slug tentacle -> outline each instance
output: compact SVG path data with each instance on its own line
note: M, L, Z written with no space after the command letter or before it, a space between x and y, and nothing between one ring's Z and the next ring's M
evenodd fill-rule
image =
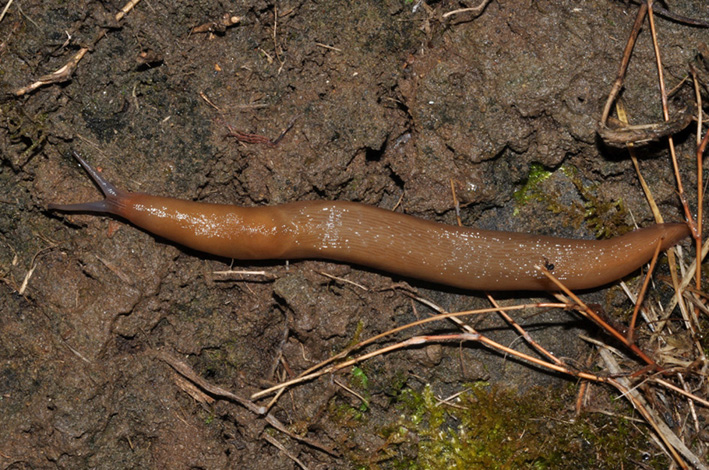
M104 200L73 204L56 204L52 203L48 204L48 209L60 211L71 212L106 213L120 215L122 204L126 196L126 192L118 189L104 178L97 170L92 167L74 150L73 155L106 197Z
M658 244L665 250L691 234L686 224L661 224L648 227L608 240L580 240L458 227L429 221L354 202L308 201L265 207L242 207L231 205L203 203L122 191L110 184L75 152L75 157L107 197L102 201L67 205L49 204L49 210L101 212L117 215L153 234L199 251L236 259L287 259L320 258L361 265L415 279L471 290L559 290L535 266L544 265L570 289L590 289L612 282L631 273L651 259Z

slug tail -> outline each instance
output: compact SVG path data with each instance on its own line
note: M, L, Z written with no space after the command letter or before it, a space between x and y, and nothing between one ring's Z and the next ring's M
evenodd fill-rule
M666 250L685 238L691 236L691 231L687 223L665 223L659 225L663 230L662 244L661 249Z
M59 204L51 203L47 205L48 210L68 212L103 213L121 215L125 200L128 193L117 188L109 182L95 169L91 166L74 150L73 155L105 196L104 200L90 202L71 204Z

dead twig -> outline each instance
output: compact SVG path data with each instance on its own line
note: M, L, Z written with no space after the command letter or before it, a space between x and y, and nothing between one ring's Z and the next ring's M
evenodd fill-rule
M643 3L638 12L621 60L620 66L603 110L602 116L599 122L597 130L600 137L609 145L620 146L632 144L643 144L660 140L663 138L670 137L686 128L692 121L692 110L690 106L685 106L671 120L666 107L665 109L664 122L632 126L622 120L614 120L609 116L613 104L617 99L623 85L632 53L643 23L648 11L648 3ZM667 104L665 95L665 105Z
M706 470L706 466L701 461L675 434L664 422L647 404L647 402L640 393L635 389L627 378L621 377L608 381L614 386L628 399L660 438L668 451L675 461L681 468L685 469L689 468L686 463L680 455L680 453L692 463L697 469ZM604 349L600 349L600 353L611 373L617 375L621 374L622 372L612 355Z
M664 219L656 203L649 186L642 174L637 156L635 151L635 147L632 143L628 143L626 147L633 163L637 176L649 205L654 216L656 223L664 223ZM688 327L691 327L691 321L687 314L685 305L681 300L680 292L682 292L678 277L676 266L677 265L674 247L667 251L668 260L672 282L676 292L679 294L674 297L680 304L680 310ZM621 122L628 123L628 118L621 99L616 104L616 111ZM658 326L657 332L661 332L666 324L666 319L663 319ZM670 314L676 304L668 311L668 315Z
M285 446L272 436L267 433L263 433L262 436L265 440L273 445L280 450L289 458L298 465L305 470L308 470L308 467L286 448Z
M266 407L259 406L251 401L210 383L202 378L187 364L175 358L163 351L151 350L150 354L154 357L168 364L178 373L195 384L203 390L213 395L238 403L257 415L262 416L271 426L296 440L300 441L334 456L338 457L339 453L333 449L312 439L300 436L292 432L275 417L271 415Z
M304 371L296 378L253 394L250 399L255 400L271 394L283 388L307 381L357 363L374 356L382 354L391 350L400 348L415 344L420 344L424 340L419 337L410 339L404 342L363 355L355 359L332 365L350 354L382 339L402 331L429 323L440 321L444 319L455 320L461 326L469 327L460 323L459 317L484 314L503 311L515 311L533 308L569 308L570 304L560 303L543 303L523 304L504 307L500 306L486 309L481 309L448 313L424 299L416 298L440 313L434 316L403 325L374 336L349 347L328 359ZM473 329L468 329L469 332L474 333Z
M323 43L317 42L315 42L315 45L319 47L331 50L338 52L342 52L342 49L329 45Z
M628 340L624 335L611 325L586 304L575 294L554 276L551 273L546 267L540 266L535 267L542 273L570 298L574 301L579 308L575 309L580 313L589 318L607 333L622 343L638 357L643 360L646 364L654 369L659 369L659 365L636 345Z
M152 353L154 357L168 364L177 372L210 394L236 402L243 406L250 411L258 415L263 415L268 411L263 407L257 405L251 401L222 388L212 384L203 379L187 364L175 358L163 351L154 350Z
M242 21L242 17L232 15L229 13L225 13L219 20L205 23L191 29L191 34L210 33L222 34L226 32L227 28L233 27Z
M704 136L696 151L697 169L697 222L694 236L697 254L704 252L702 245L703 227L703 202L704 204L703 193L704 189L703 184L703 156L709 142L709 131ZM696 271L696 278L695 287L698 291L701 290L701 270L697 269Z
M14 0L8 0L5 6L0 14L0 22L2 21L6 14L8 10L12 4Z
M644 281L637 299L635 305L628 332L626 336L628 343L633 344L634 342L634 336L637 317L642 304L653 272L660 252L662 240L658 240L648 271L646 274Z
M668 135L667 140L669 149L679 198L684 210L686 221L690 228L697 248L696 254L701 253L701 219L694 220L689 204L682 181L677 158L673 137ZM648 17L651 31L653 48L655 53L656 63L664 119L668 121L669 117L667 93L665 87L663 70L653 13L653 0L648 1ZM697 150L697 158L701 166L702 157L706 144L700 144ZM703 169L700 165L698 168L698 195L700 198L702 193L701 184L701 176ZM679 297L681 294L677 290L678 302L682 308L684 306ZM696 321L698 315L696 309L693 318ZM699 199L699 208L703 203L702 199ZM697 285L700 285L700 278L697 276ZM699 108L698 113L703 112ZM696 275L699 276L699 270Z
M686 106L678 112L669 120L663 122L640 125L622 125L620 121L609 118L610 125L599 125L598 129L598 133L605 143L614 146L624 146L630 144L635 144L637 145L660 141L664 138L669 137L682 131L692 122L693 116L692 108Z
M616 100L621 90L627 70L631 56L645 17L647 13L647 6L644 2L639 9L622 57L619 69L604 107L600 122L600 126L607 126L608 118L613 104Z
M675 13L668 10L659 6L653 6L654 11L658 15L677 22L688 25L706 28L709 28L709 22L707 21L697 19ZM647 4L647 0L643 0L637 3Z
M460 204L458 200L455 188L455 184L454 179L450 178L450 183L451 190L456 216L457 225L462 228L462 221L460 213Z
M370 289L363 285L353 281L340 277L329 274L325 272L319 271L315 271L316 273L328 278L336 281L354 286L365 291L369 291Z
M498 312L520 335L530 345L549 360L558 365L562 365L562 361L544 348L537 342L518 324L503 310L499 310ZM496 301L492 296L488 294L487 297L491 304L495 307L500 307Z
M274 13L273 32L272 36L274 45L274 53L277 60L279 64L279 68L277 74L281 75L280 74L284 66L284 61L281 57L282 50L279 52L280 47L278 43L277 33L278 29L278 8L274 4Z
M653 12L653 1L648 1L648 17L650 25L653 47L655 53L657 73L661 96L663 114L665 121L670 121L668 106L668 98L665 85L663 68L660 53L660 49L658 44L656 31ZM673 137L670 134L667 139L679 196L685 211L686 220L695 235L696 233L696 228L685 194L683 184L681 179Z
M30 268L26 274L21 285L17 290L17 292L20 296L24 296L26 290L29 282L34 273L34 272L37 267L37 263L36 262L39 255L52 249L57 245L51 245L36 252L32 259L30 266Z
M246 133L236 130L230 125L225 123L225 124L229 131L226 137L233 137L240 142L252 144L264 144L270 146L277 146L285 136L293 127L296 121L300 116L298 115L291 120L287 126L277 138L271 139L263 135L251 133Z
M453 10L442 15L443 19L462 13L472 13L476 16L482 13L485 8L490 2L492 0L482 0L478 6Z
M18 97L31 92L38 88L46 85L68 81L76 68L79 62L90 49L87 47L82 47L65 65L52 73L41 77L39 79L32 83L15 91L14 94ZM97 39L100 39L102 36Z
M701 214L694 222L684 190L680 175L673 134L690 124L692 117L688 107L677 116L671 118L656 27L654 19L654 4L651 0L642 3L626 47L616 80L608 97L599 126L599 134L607 143L620 143L626 138L626 144L640 181L657 221L662 223L662 217L642 176L633 146L641 138L645 141L650 140L667 139L678 194L683 207L686 219L696 243L696 255L694 271L686 273L681 283L678 278L674 250L668 250L668 256L675 294L651 340L665 341L661 334L675 305L679 304L685 323L692 333L698 331L697 313L690 315L684 301L682 293L691 280L697 265L704 256L701 241ZM645 16L648 17L660 91L664 124L655 124L651 126L630 126L621 102L617 100L625 75L630 56ZM638 389L632 387L627 379L620 378L611 383L624 393L661 440L665 448L680 468L688 468L687 461L696 468L706 468L702 462L647 404L645 399ZM697 147L698 213L701 213L703 184L702 179L702 159L708 137L700 140L702 115L701 100L695 75L693 71L695 94L697 98L698 142ZM681 373L677 371L676 376L684 389L663 381L658 383L693 400L687 404L695 421L695 430L698 429L694 403L709 404L704 400L689 393ZM636 302L625 343L633 343L637 317L660 246L655 251L649 272ZM693 347L698 351L698 358L690 362L685 361L682 367L689 368L695 363L706 365L706 358L695 334L692 334ZM614 101L621 125L614 125L620 132L609 132L609 112ZM611 373L619 373L620 369L608 352L602 349L601 353ZM666 363L675 360L660 353L660 358ZM701 286L700 277L695 276L695 286ZM665 350L670 351L675 347L669 345ZM643 135L647 130L651 134ZM665 375L671 371L664 370Z

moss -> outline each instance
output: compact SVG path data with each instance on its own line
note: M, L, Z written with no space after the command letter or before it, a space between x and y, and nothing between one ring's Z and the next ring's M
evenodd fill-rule
M363 369L355 366L352 370L352 375L351 382L354 386L355 383L359 388L363 390L367 390L369 386L369 379Z
M545 168L544 166L538 163L532 163L530 166L529 174L525 183L521 188L514 192L514 197L518 205L525 205L533 199L538 200L542 194L540 187L541 183L551 177L553 173Z
M599 189L600 184L584 182L577 168L571 165L564 165L553 172L546 169L543 165L535 163L530 166L530 170L525 184L513 194L519 207L534 201L543 204L551 213L563 215L568 223L576 227L584 223L594 234L598 238L607 238L625 233L633 229L626 223L628 212L622 200L608 200ZM582 202L570 203L562 198L562 194L554 186L551 181L560 181L559 178L569 182L575 187L578 196ZM515 216L520 212L516 208Z
M468 390L451 403L441 404L428 385L420 392L409 389L402 390L397 403L402 412L399 422L383 427L379 433L387 442L370 461L379 463L368 468L413 469L496 469L617 468L619 463L641 462L647 468L666 468L668 462L661 453L650 456L637 449L647 448L648 439L626 420L595 414L575 419L571 416L564 416L564 404L572 400L575 386L563 390L535 389L523 395L480 382L468 386ZM625 409L617 411L619 416L631 412ZM619 408L626 404L618 402Z
M344 349L346 350L353 347L359 343L362 339L362 334L364 330L364 322L361 320L359 320L356 326L355 332L349 342L345 345Z
M331 400L328 406L328 413L329 419L336 423L343 428L357 429L366 423L366 410L362 410L347 403L344 403L337 400Z
M369 410L369 402L371 398L370 387L370 380L365 370L360 367L353 367L351 373L349 380L349 386L351 390L357 393L361 401L359 405L355 406L336 398L330 401L328 405L328 414L333 421L338 423L342 426L350 428L357 428L362 424L366 422L366 414Z
M612 200L604 198L599 190L600 185L596 183L584 183L577 168L570 165L564 165L560 169L563 173L573 183L584 202L584 218L588 227L592 230L597 238L608 238L628 232L633 229L626 222L628 212L622 199Z

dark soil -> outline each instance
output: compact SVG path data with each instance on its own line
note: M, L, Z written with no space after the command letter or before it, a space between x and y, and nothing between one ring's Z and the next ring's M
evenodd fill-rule
M71 203L99 199L99 193L69 155L76 149L120 188L199 201L257 205L312 199L351 200L397 210L443 223L456 223L451 184L461 205L464 225L592 239L603 225L613 234L634 224L649 225L653 219L626 152L602 145L595 128L617 69L638 5L619 1L492 1L478 18L464 12L444 21L441 15L463 4L446 0L427 5L410 0L336 1L142 1L118 23L113 19L122 1L15 1L0 24L0 189L0 339L0 468L299 468L294 461L263 438L267 432L310 468L370 467L385 443L380 430L399 419L394 397L406 386L419 391L427 383L440 398L461 391L465 384L483 379L522 392L536 386L555 388L575 383L469 343L406 349L364 363L370 401L366 419L353 424L337 418L336 404L359 406L359 400L334 382L353 384L350 369L289 389L271 412L292 431L335 450L331 455L272 429L265 420L238 404L198 390L155 355L158 350L191 366L202 379L244 397L292 376L359 340L430 314L405 293L415 290L451 311L489 306L484 296L415 282L355 267L320 261L250 263L220 259L186 250L110 217L56 214L45 210L49 202ZM563 312L529 311L515 318L555 355L585 364L591 349L576 336L597 334L588 322ZM633 56L623 97L634 123L662 120L649 32L643 31ZM709 31L657 18L668 88L685 77ZM682 221L671 167L662 146L642 148L641 164L666 221ZM15 98L13 92L62 67L83 45L92 45L70 79ZM584 298L613 313L631 308L617 287L586 293ZM525 349L500 319L477 320L477 328L504 344ZM225 13L242 17L238 24L213 33L192 32L193 28L221 19ZM673 11L708 18L705 0L671 2ZM232 131L275 139L292 123L292 127L275 146L227 135ZM225 278L213 273L230 268L267 271L268 275ZM682 158L687 193L694 194L694 161ZM525 187L534 167L551 173L540 188ZM689 131L676 137L683 156L691 156L693 135ZM456 330L445 322L415 334ZM323 272L367 286L367 290L323 276ZM505 295L502 302L519 303L526 299ZM535 196L514 199L522 187ZM659 452L648 436L648 452ZM93 43L102 27L106 36Z

